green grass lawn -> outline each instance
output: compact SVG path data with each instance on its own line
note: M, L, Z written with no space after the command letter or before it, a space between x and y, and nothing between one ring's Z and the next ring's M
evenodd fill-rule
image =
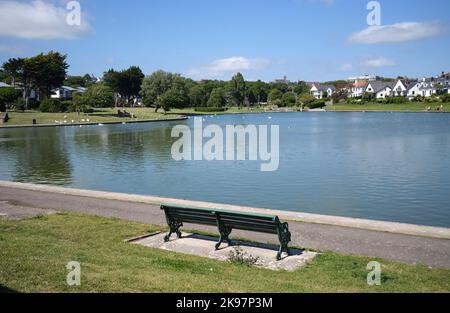
M56 121L63 122L65 116L68 123L72 123L72 119L76 123L87 123L87 119L91 123L124 122L134 120L156 120L173 118L175 116L166 115L161 111L157 113L153 112L156 110L149 108L126 108L126 112L134 113L136 117L135 119L127 118L121 118L117 117L117 109L113 108L105 108L101 109L96 109L95 113L86 114L82 113L78 115L77 113L43 113L36 111L30 111L20 112L12 111L8 112L10 119L7 124L0 124L0 126L17 125L27 125L32 124L32 120L36 118L37 124L52 124L57 125ZM119 109L123 111L120 107Z
M369 287L366 282L368 262L374 259L348 256L327 252L319 255L313 263L295 272L271 271L250 266L217 261L205 258L179 254L125 243L123 239L162 229L158 227L112 219L65 213L61 213L18 221L11 221L0 219L0 290L12 290L22 292L450 292L450 271L377 260L383 264L382 286ZM67 287L66 282L67 269L66 264L70 261L78 261L81 265L81 287Z
M432 107L432 111L436 112L437 107L439 107L442 103L434 102L436 103L407 102L402 104L383 104L377 103L357 104L353 104L341 103L326 107L328 111L378 111L411 112L426 112L428 107ZM450 111L450 104L443 104L444 111Z
M96 109L95 113L86 114L82 113L79 115L76 113L44 113L37 111L28 111L22 112L10 111L8 112L10 119L7 124L0 124L0 127L4 126L23 125L31 125L34 118L38 124L47 124L58 125L58 122L64 122L64 117L66 117L67 123L70 124L72 120L76 123L88 123L87 120L91 123L124 122L135 120L163 120L170 119L182 114L204 114L209 115L213 114L250 113L264 112L264 108L241 108L233 107L225 112L206 112L208 113L197 112L193 109L174 109L166 114L161 110L156 113L154 108L125 108L126 112L134 113L136 119L126 118L121 118L117 117L117 109L113 108L108 108ZM123 111L123 108L117 108Z

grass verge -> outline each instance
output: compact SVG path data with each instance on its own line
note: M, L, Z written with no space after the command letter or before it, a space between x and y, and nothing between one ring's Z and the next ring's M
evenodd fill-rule
M113 219L68 213L61 213L18 221L0 220L0 291L39 292L250 292L450 292L450 270L437 269L378 260L382 265L382 286L369 287L366 282L367 273L366 266L373 259L343 255L327 252L320 254L314 262L293 273L282 271L278 272L242 265L227 263L200 257L178 254L126 243L122 240L149 232L159 231L160 227ZM70 261L78 261L81 265L81 287L67 287L66 282L67 269L66 264Z
M381 111L404 112L427 112L427 108L431 106L432 112L437 112L436 109L442 105L444 106L444 111L449 110L450 108L450 104L437 103L408 102L400 104L386 104L376 103L354 104L341 103L326 107L328 111Z

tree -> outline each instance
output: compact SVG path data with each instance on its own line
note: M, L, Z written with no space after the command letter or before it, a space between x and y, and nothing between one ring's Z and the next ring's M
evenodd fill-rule
M272 89L269 94L268 99L271 104L275 104L273 103L277 100L281 100L283 93L278 89Z
M62 55L57 52L50 51L47 55L42 54L42 53L34 57L26 59L26 63L28 64L28 69L31 75L31 79L33 83L39 91L41 98L49 98L53 89L56 88L61 87L66 77L67 70L69 66L66 62L66 55Z
M311 103L315 101L316 99L313 95L309 94L303 94L299 96L297 100L298 105L302 107L302 108L309 105Z
M85 106L101 108L104 107L111 107L114 102L114 94L111 89L107 86L102 84L93 85L86 90L86 92L76 97L77 99L73 101L75 105L83 103Z
M255 89L251 88L252 89L249 89L247 93L247 97L249 105L254 105L258 103L258 98L256 94L257 93Z
M142 82L145 76L140 68L136 66L133 66L126 70L121 73L122 77L121 91L121 95L125 96L125 97L129 105L131 100L139 96L141 89Z
M159 105L159 106L163 108L164 112L170 111L171 108L181 108L185 106L186 106L186 102L190 100L188 98L182 89L172 88L167 91L158 99Z
M0 88L0 112L5 112L7 107L15 103L19 98L21 94L19 90L18 92L15 88Z
M78 87L86 87L86 82L85 77L81 76L68 76L63 83L63 85L75 88Z
M362 96L362 100L366 101L370 101L374 99L375 98L375 94L368 92L364 92Z
M160 70L144 78L142 83L141 90L141 94L143 97L144 104L147 106L155 106L155 112L157 112L160 107L160 103L159 98L163 95L169 90L170 90L176 77L180 77L180 75L167 72Z
M287 82L281 81L271 82L270 84L271 89L277 89L279 90L283 93L285 93L289 91L289 84L288 86Z
M30 93L33 88L39 92L39 98L42 99L49 98L51 94L52 89L60 87L65 79L67 70L69 66L66 62L66 56L54 51L50 51L49 53L45 54L42 53L34 57L22 59L10 59L2 65L6 72L13 77L14 85L16 84L16 81L21 81L23 88L23 98L25 101L25 108L28 108Z
M12 84L14 88L16 84L16 80L22 76L23 71L23 67L25 60L26 59L20 58L11 58L3 64L3 68L4 72L12 78Z
M269 90L269 86L267 83L263 82L259 80L255 82L248 82L246 83L248 91L247 94L250 103L252 104L264 102L267 102L268 94Z
M236 104L239 106L243 105L246 94L246 86L244 78L242 74L241 73L237 73L236 75L232 77L231 84L232 95Z
M226 102L224 95L224 92L222 88L214 88L211 93L208 101L207 104L208 107L221 107L225 106Z
M107 86L116 93L116 98L115 105L117 106L121 100L123 105L124 104L130 105L133 99L139 96L144 75L139 67L133 66L129 68L120 72L113 69L111 69L104 74L104 81Z
M111 69L106 72L105 72L103 76L103 80L106 86L107 86L114 92L114 96L115 100L114 102L116 108L119 104L120 98L120 73L114 70L115 69Z
M299 81L299 82L295 84L294 88L294 92L298 94L299 95L303 94L308 93L310 88L308 86L304 81Z
M281 101L282 106L287 107L295 106L296 102L296 98L294 93L288 92L283 95Z
M208 99L206 91L203 84L196 84L198 85L193 85L189 90L188 94L190 99L190 102L191 106L197 106L202 107L206 106Z

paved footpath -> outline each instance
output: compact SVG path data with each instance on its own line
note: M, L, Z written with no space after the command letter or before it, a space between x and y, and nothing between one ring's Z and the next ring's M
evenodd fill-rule
M450 268L450 240L398 234L346 227L298 222L289 222L290 229L293 236L293 245L316 250L329 250L347 254L380 258L414 264L421 264L441 268ZM78 212L108 217L113 217L150 224L161 225L166 225L163 212L155 205L133 202L103 199L20 189L16 188L0 187L0 215L17 214L17 208L28 209L33 212L37 209L42 209L46 211L67 211ZM275 236L241 231L235 231L233 235L261 242L277 242ZM204 227L197 225L187 225L186 229L192 229L217 232L214 228Z

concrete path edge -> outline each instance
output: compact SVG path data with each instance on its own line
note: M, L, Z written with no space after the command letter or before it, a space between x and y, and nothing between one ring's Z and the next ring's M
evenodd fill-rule
M98 191L69 188L54 186L14 182L0 181L0 187L15 188L19 189L84 197L140 203L154 204L168 203L182 205L199 206L209 208L217 208L247 212L270 214L279 216L281 220L296 221L307 223L329 225L392 233L442 239L450 239L450 228L428 226L391 222L362 219L345 217L322 215L308 213L258 208L225 204L161 197Z

